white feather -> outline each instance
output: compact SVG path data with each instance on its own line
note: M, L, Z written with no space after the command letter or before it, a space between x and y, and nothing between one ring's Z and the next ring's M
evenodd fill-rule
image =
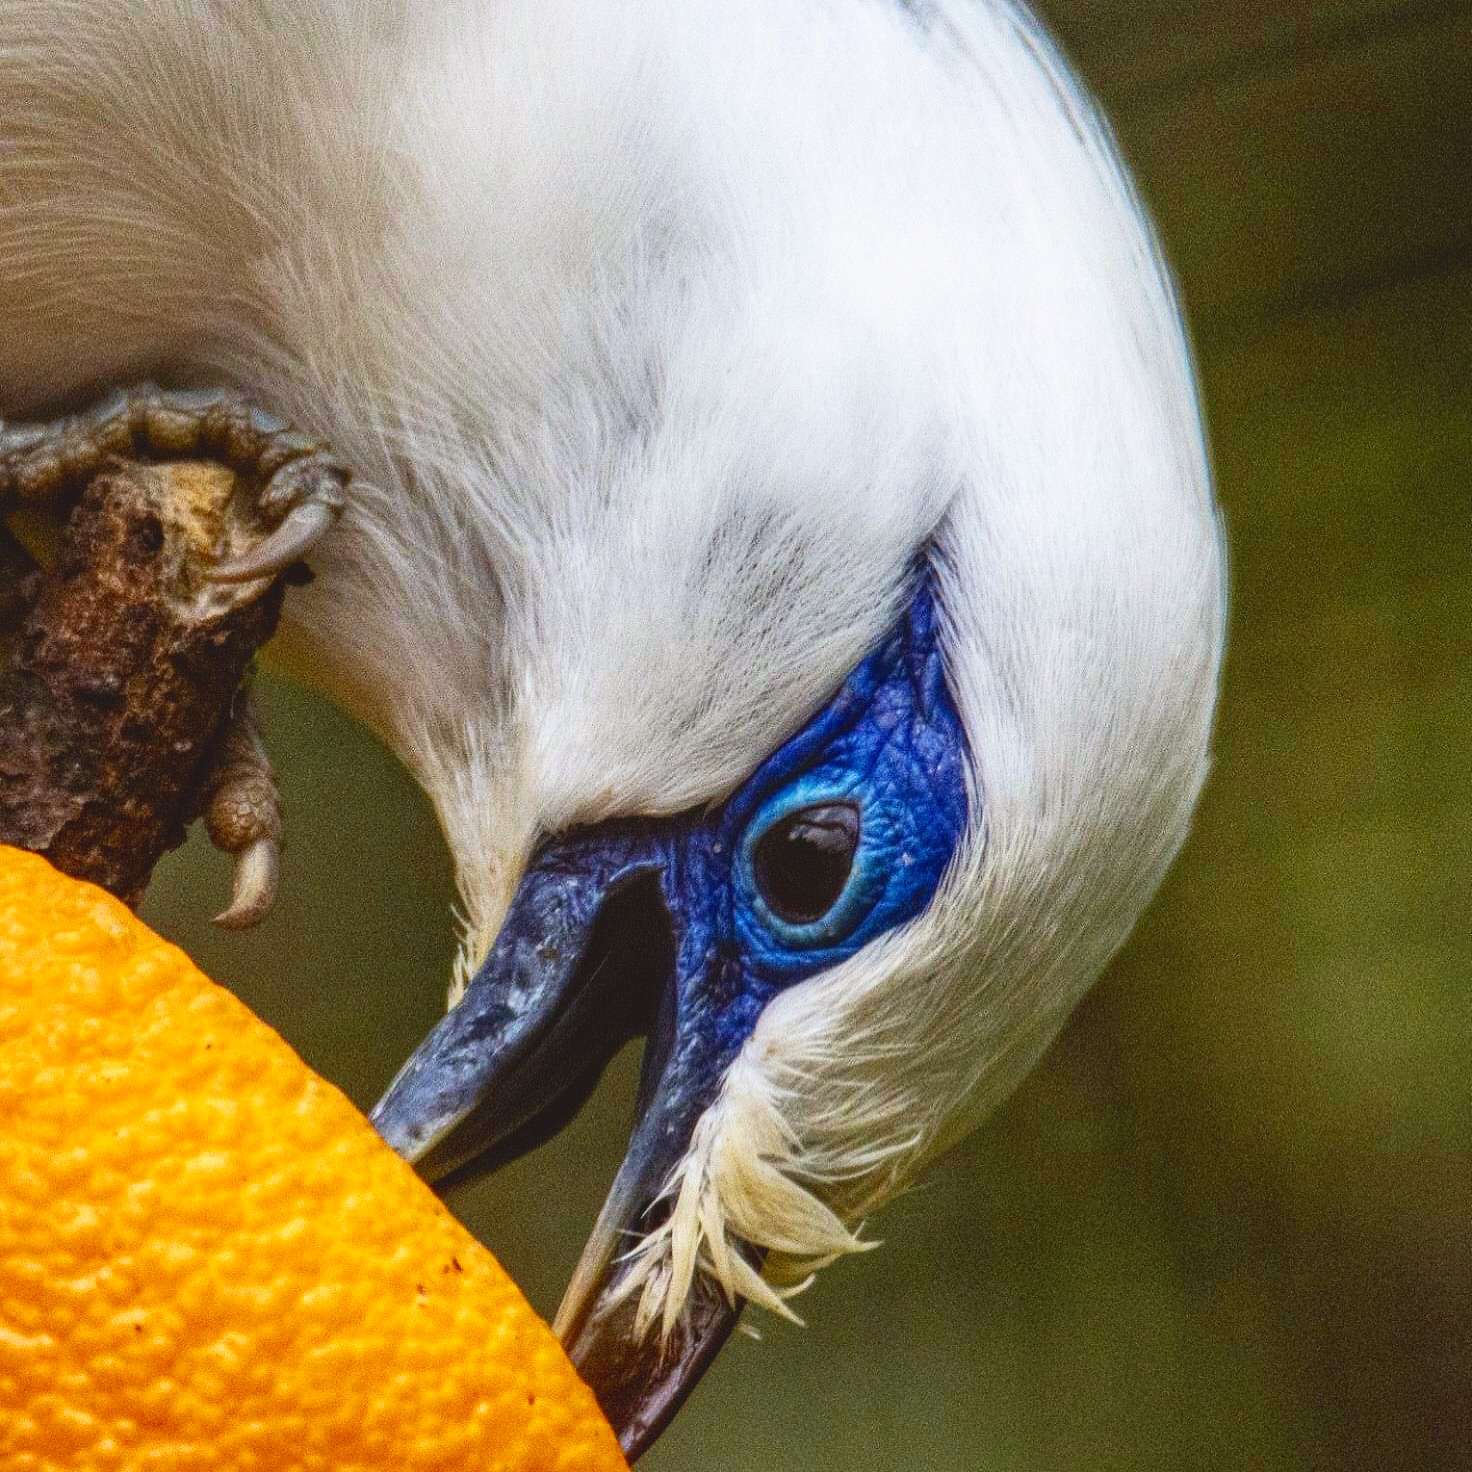
M1134 923L1182 840L1205 770L1223 627L1223 562L1189 360L1166 272L1105 131L1033 22L1008 0L640 0L8 0L0 16L0 412L12 413L146 371L232 382L336 444L360 472L353 506L291 609L300 658L401 753L435 801L461 876L467 967L484 955L539 833L616 814L670 812L719 798L804 719L886 628L917 549L933 539L941 564L948 670L972 751L972 826L939 897L921 918L770 1004L669 1188L677 1205L629 1281L669 1333L696 1270L781 1308L727 1241L732 1234L773 1250L772 1277L864 1246L852 1226L1006 1094Z

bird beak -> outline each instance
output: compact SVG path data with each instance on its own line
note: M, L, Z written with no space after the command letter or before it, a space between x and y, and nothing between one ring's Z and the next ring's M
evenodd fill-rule
M678 1070L667 1057L652 1071L646 1066L635 1131L627 1154L563 1298L553 1325L576 1367L594 1391L631 1461L641 1455L667 1426L735 1328L744 1302L726 1297L698 1272L677 1327L668 1341L641 1319L639 1291L624 1292L629 1250L662 1222L669 1203L661 1195L709 1099L679 1083ZM652 1040L645 1062L657 1053Z
M613 1425L630 1460L642 1453L669 1422L730 1333L741 1313L742 1300L727 1300L698 1274L684 1315L668 1341L639 1319L637 1294L621 1294L629 1250L661 1223L667 1206L661 1195L720 1085L725 1060L697 1024L706 947L687 969L665 892L671 865L649 833L635 830L626 843L600 841L561 847L528 870L493 949L460 1001L415 1051L371 1114L385 1140L431 1180L493 1168L540 1144L572 1116L617 1050L634 1035L649 1034L630 1147L558 1312L555 1328Z

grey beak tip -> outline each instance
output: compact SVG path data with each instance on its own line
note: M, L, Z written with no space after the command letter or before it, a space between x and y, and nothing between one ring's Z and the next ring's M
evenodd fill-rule
M627 1299L608 1310L596 1304L566 1338L569 1356L591 1389L616 1430L625 1456L632 1462L645 1452L672 1420L739 1321L744 1302L729 1302L708 1283L696 1289L674 1341L666 1345L657 1334L640 1334L635 1324L636 1299Z
M388 1146L410 1164L416 1164L427 1154L442 1131L436 1124L440 1110L424 1108L420 1090L415 1087L412 1072L405 1068L368 1115L369 1122Z
M373 1110L369 1117L369 1121L384 1141L397 1154L412 1164L421 1152L421 1144L412 1133L406 1132L398 1125L391 1112L385 1111L380 1107Z

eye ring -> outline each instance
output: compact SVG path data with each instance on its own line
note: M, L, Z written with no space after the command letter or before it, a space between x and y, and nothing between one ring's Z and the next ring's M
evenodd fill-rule
M765 827L751 844L751 871L756 891L763 904L783 927L806 930L822 924L836 909L848 889L862 841L863 823L860 805L850 800L827 800L787 810Z

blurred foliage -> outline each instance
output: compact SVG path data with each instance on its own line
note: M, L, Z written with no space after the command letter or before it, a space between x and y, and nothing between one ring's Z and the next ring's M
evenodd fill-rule
M1472 1434L1472 991L1468 986L1472 735L1472 205L1472 22L1465 8L1371 0L1273 5L1057 0L1049 14L1116 116L1192 305L1234 564L1234 622L1214 777L1188 850L1137 934L1017 1098L876 1226L885 1249L828 1271L802 1303L809 1330L764 1323L765 1345L736 1340L647 1466L657 1469L1159 1469L1429 1469L1462 1466ZM220 936L205 923L227 889L223 863L195 841L162 870L146 911L366 1106L439 1011L451 952L449 872L430 812L387 755L312 696L267 678L261 693L289 807L288 885L277 915L254 936ZM567 1133L529 1160L457 1194L454 1205L549 1313L622 1151L637 1059L629 1052Z

